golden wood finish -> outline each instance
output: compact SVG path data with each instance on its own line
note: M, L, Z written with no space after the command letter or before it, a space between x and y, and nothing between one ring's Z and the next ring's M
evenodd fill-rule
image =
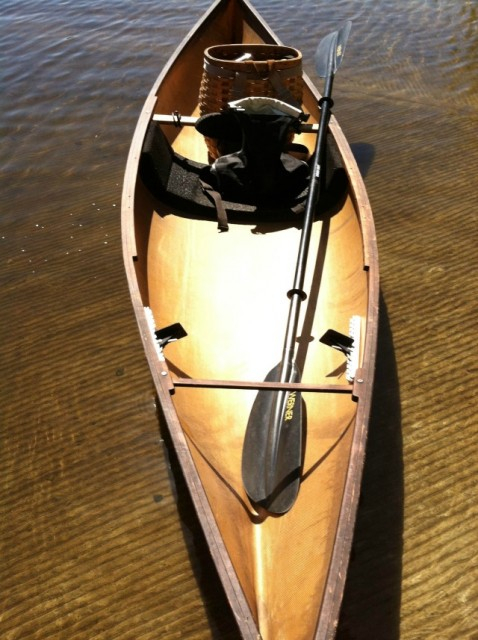
M196 114L203 50L210 45L231 42L275 42L275 37L246 2L239 0L218 0L177 51L149 94L134 135L125 176L122 213L124 257L132 300L163 413L222 582L244 638L271 640L302 640L334 638L344 584L360 485L373 378L378 304L378 271L373 223L366 193L351 152L334 118L330 124L349 173L351 189L343 208L328 221L314 223L305 286L309 298L302 306L297 361L303 373L302 383L312 390L302 392L307 408L307 431L303 475L298 500L289 513L279 517L253 510L241 483L241 458L244 435L257 384L280 359L288 310L287 290L292 283L301 229L279 224L232 224L229 233L218 234L215 222L178 217L171 208L152 199L138 177L138 162L146 128L153 115L179 111L186 116ZM347 334L350 316L361 316L363 338L359 371L353 388L346 384L343 355L319 343L320 336L330 327ZM162 125L175 150L191 159L206 161L206 146L193 127ZM189 336L166 348L166 363L158 357L144 309L151 307L157 328L181 321ZM318 96L306 77L304 105L316 123ZM313 148L314 134L302 134L299 141Z

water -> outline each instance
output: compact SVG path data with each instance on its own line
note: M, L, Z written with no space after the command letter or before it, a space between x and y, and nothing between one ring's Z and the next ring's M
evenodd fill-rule
M122 177L129 143L142 103L163 64L209 3L130 1L13 0L1 3L2 184L0 230L2 316L1 367L3 606L1 636L9 639L42 638L236 638L230 616L210 568L183 486L172 486L157 421L154 393L132 315L122 264L119 216ZM380 255L382 302L376 392L357 533L339 633L339 640L477 640L476 516L477 424L475 407L477 262L476 185L478 102L478 7L474 0L450 0L301 2L258 0L255 5L283 41L302 49L309 74L317 41L347 18L355 23L335 86L336 114L358 157L374 211Z

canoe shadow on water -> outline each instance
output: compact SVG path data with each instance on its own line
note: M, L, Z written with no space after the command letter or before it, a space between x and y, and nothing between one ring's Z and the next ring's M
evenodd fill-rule
M175 497L180 518L184 538L194 574L201 592L202 602L211 632L211 637L215 640L241 640L241 635L236 624L217 572L211 557L209 549L187 488L183 473L178 461L170 435L160 416L160 431L165 447L165 453L171 469L170 479Z
M372 144L359 142L357 143L352 143L350 146L351 149L358 166L361 174L364 179L366 177L373 163L375 156L375 148Z
M403 515L403 476L400 401L392 337L385 302L381 296L376 374L362 489L351 559L336 640L399 640L399 627ZM161 434L165 442L177 493L177 502L186 543L195 575L201 590L203 603L214 640L240 640L241 638L215 568L188 492L167 430L161 426Z
M361 493L351 557L336 640L398 640L401 594L403 515L403 470L400 403L398 379L391 331L385 303L381 295L375 380Z

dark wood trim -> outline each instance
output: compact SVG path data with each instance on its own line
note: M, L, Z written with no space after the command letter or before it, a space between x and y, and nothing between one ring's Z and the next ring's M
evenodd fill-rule
M293 383L242 381L204 379L182 378L173 378L174 387L218 388L227 389L234 389L257 390L263 389L278 390L294 390L306 392L341 393L347 393L352 394L354 388L349 384L344 385L330 384L325 384L319 385L311 383Z

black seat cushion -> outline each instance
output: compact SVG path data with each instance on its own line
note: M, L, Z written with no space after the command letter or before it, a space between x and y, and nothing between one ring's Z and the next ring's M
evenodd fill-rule
M216 220L216 209L212 201L205 195L202 184L202 178L209 173L209 166L186 158L175 152L163 134L161 127L152 120L147 131L142 151L139 170L141 179L154 197L175 208L174 214ZM223 201L230 222L255 222L297 220L297 215L305 206L307 191L303 191L286 207L270 207L266 205L259 206L237 202ZM322 194L319 203L320 217L333 214L341 208L348 191L348 180L342 165L340 155L335 144L327 144L326 188ZM329 142L334 140L329 135Z

